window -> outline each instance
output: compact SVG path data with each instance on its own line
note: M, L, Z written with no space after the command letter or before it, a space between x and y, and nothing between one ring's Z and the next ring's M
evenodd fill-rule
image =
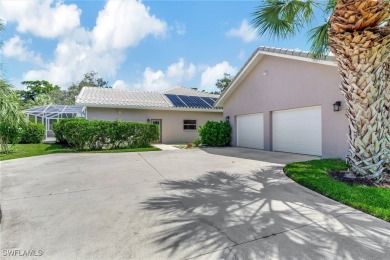
M186 130L197 130L196 120L184 120L183 125L183 129Z

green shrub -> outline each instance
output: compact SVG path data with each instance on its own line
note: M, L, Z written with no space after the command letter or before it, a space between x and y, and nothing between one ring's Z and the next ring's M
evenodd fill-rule
M94 120L90 121L85 119L65 119L55 123L53 129L58 143L66 143L78 150L90 149L93 150L99 150L105 148L111 149L126 148L138 148L150 146L151 142L159 140L159 129L157 125L144 123L128 122L112 121Z
M19 135L19 143L26 144L36 144L40 143L44 140L45 134L45 128L43 124L29 122L24 126L22 128Z
M17 143L19 138L19 128L15 126L2 122L0 122L0 152L3 153L7 154L11 152L12 150L13 145Z
M199 147L202 143L200 139L198 138L196 138L192 141L194 142L192 142L195 147Z
M207 121L204 125L199 128L199 134L201 138L201 141L203 145L220 147L228 145L231 139L231 126L229 122L228 121L224 122L222 121L218 122L214 121Z
M87 119L71 118L66 118L59 121L60 122L55 122L53 125L53 130L55 134L56 140L57 143L61 144L68 145L68 143L64 136L65 129L68 122L76 121L77 122L81 120L85 120Z

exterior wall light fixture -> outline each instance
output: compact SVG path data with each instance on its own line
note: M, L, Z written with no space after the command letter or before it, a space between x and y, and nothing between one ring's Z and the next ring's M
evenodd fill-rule
M333 111L340 111L341 101L336 101L333 105Z

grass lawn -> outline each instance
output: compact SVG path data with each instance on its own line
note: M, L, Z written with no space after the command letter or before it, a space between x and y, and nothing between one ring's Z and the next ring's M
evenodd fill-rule
M284 168L285 174L298 183L308 188L324 195L330 198L372 215L390 222L390 189L382 187L378 187L359 185L354 185L352 186L334 179L325 172L331 170L346 170L347 168L346 164L340 160L334 159L323 159L289 164Z
M56 144L18 144L14 146L14 150L12 153L4 155L5 154L0 154L0 161L33 156L49 154L58 153L74 153L81 152L72 149L68 147L64 147L60 145ZM84 153L88 152L91 153L108 153L131 152L135 152L154 151L158 151L161 149L154 147L147 147L145 148L128 148L111 150L85 151L81 151Z

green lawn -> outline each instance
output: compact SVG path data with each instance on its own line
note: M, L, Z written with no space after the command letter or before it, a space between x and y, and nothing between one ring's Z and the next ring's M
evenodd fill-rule
M0 161L33 156L49 154L58 153L74 153L79 152L72 149L68 147L64 147L60 145L56 144L18 144L14 146L14 151L10 154L5 155L0 153ZM90 151L81 151L84 153L88 152L91 153L108 153L131 152L137 152L154 151L158 151L161 149L154 147L148 147L146 148L134 148L130 149L130 148L121 149Z
M360 185L354 185L352 186L334 179L325 172L331 170L346 170L347 168L346 164L340 160L334 159L323 159L289 164L284 168L285 174L298 183L330 198L355 208L372 215L390 222L390 189L381 187L371 187Z

